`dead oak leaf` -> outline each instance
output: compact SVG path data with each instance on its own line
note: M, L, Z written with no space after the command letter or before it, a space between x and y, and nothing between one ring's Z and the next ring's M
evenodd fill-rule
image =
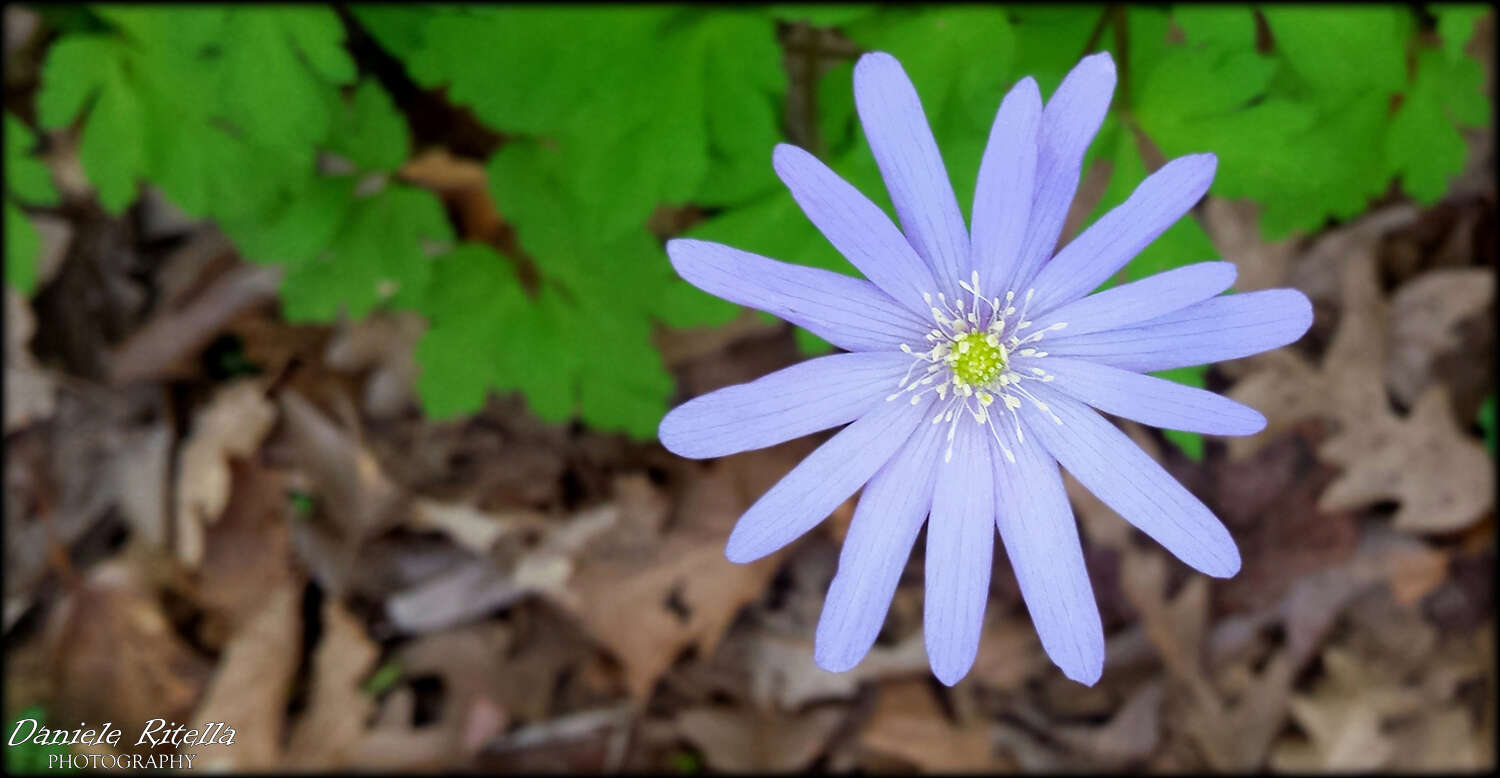
M1343 266L1343 318L1320 368L1313 368L1304 358L1286 349L1268 353L1259 363L1262 368L1238 383L1229 396L1262 410L1269 420L1267 430L1254 437L1230 440L1231 456L1247 455L1286 427L1310 416L1333 420L1337 429L1318 449L1319 457L1345 470L1320 496L1319 507L1326 510L1360 507L1388 499L1400 502L1394 526L1414 532L1448 532L1469 526L1493 505L1494 493L1489 460L1478 443L1468 439L1453 421L1446 394L1440 387L1430 388L1405 420L1392 413L1385 391L1386 305L1381 299L1372 249L1347 257Z
M1393 521L1394 528L1418 533L1445 533L1473 525L1494 503L1493 463L1482 447L1456 426L1445 389L1435 386L1426 391L1406 419L1384 418L1360 435L1341 435L1326 442L1318 452L1329 461L1344 466L1344 472L1325 491L1319 501L1320 509L1335 510L1358 507L1389 499L1401 502Z
M195 415L189 436L178 454L178 478L175 491L175 510L179 558L194 568L202 562L204 551L204 526L217 520L228 504L232 480L229 464L230 457L250 457L265 437L276 417L275 406L266 398L263 381L253 378L246 378L229 383L218 390L208 404Z
M1386 378L1393 395L1406 404L1412 404L1433 381L1432 371L1439 358L1455 349L1461 342L1454 329L1466 319L1482 314L1493 300L1495 279L1493 268L1436 269L1423 274L1401 286L1392 296L1389 327L1391 351L1387 366Z
M804 770L822 753L830 738L846 717L845 711L835 708L824 708L793 716L760 711L714 707L701 707L681 711L675 716L674 724L679 734L698 748L709 766L717 770L737 772L784 772Z
M1008 763L996 754L995 741L987 724L976 722L961 726L955 724L942 712L926 681L902 681L884 685L880 691L876 709L859 735L860 745L873 751L900 758L927 772L992 772L1006 768Z

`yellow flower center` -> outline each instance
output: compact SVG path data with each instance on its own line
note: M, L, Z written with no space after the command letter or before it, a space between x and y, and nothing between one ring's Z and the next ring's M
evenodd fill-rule
M972 386L986 386L1006 368L1008 354L995 335L982 331L971 331L955 339L949 357L952 374L959 382Z

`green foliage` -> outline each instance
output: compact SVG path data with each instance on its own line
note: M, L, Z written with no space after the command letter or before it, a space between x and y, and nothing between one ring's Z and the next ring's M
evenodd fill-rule
M59 196L46 165L30 154L36 143L36 137L26 125L7 112L4 117L4 158L6 173L6 186L4 195L5 225L5 284L27 296L33 291L36 281L36 261L40 248L40 236L28 217L21 209L17 201L38 206L57 205Z
M718 326L737 310L676 279L662 251L664 208L692 206L703 215L686 233L788 261L853 273L774 179L770 149L786 139L788 84L778 26L838 27L860 49L885 49L901 59L921 95L961 204L967 212L990 122L1006 88L1032 74L1048 96L1083 53L1108 48L1116 53L1121 88L1087 161L1110 177L1094 218L1126 199L1157 158L1212 150L1221 159L1213 193L1262 203L1262 227L1270 238L1357 214L1394 181L1421 203L1439 199L1466 161L1461 131L1490 121L1480 65L1463 51L1484 6L1432 5L1435 31L1420 32L1416 13L1399 6L985 6L781 5L706 9L668 6L581 7L350 5L352 18L425 89L437 90L503 138L485 165L492 195L516 240L512 255L457 241L443 206L431 192L402 183L400 169L413 152L412 130L380 82L358 73L339 16L324 6L97 6L43 15L59 35L48 52L35 107L42 129L77 128L79 159L104 208L116 213L133 203L140 184L153 183L190 216L215 220L249 260L284 265L283 311L293 321L325 321L391 307L418 311L431 325L417 347L419 397L433 417L476 411L490 391L519 391L539 417L650 437L675 388L651 339L656 327ZM814 87L811 148L890 213L889 201L853 108L850 61L831 66ZM42 207L57 200L25 125L6 116L6 283L29 291L37 242L19 203ZM1120 274L1129 280L1217 254L1195 219L1172 226ZM832 347L800 329L797 342L812 354ZM1167 373L1167 378L1201 386L1203 368ZM1172 435L1189 455L1201 455L1201 438ZM1262 41L1255 14L1262 13L1271 35Z

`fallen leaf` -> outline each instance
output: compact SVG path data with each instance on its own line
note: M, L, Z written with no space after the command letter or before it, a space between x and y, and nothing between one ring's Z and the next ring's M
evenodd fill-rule
M1472 525L1494 504L1494 488L1490 461L1480 444L1466 436L1453 421L1445 392L1436 386L1428 390L1405 420L1392 413L1384 390L1385 304L1380 300L1373 255L1368 249L1346 258L1344 266L1344 314L1321 367L1314 370L1302 357L1284 348L1262 356L1261 369L1239 382L1229 395L1263 411L1269 420L1267 430L1256 436L1229 441L1231 454L1245 455L1289 425L1308 416L1332 419L1338 428L1318 449L1319 456L1345 470L1320 497L1320 509L1357 508L1387 499L1400 502L1394 525L1414 532L1448 532Z
M1203 219L1204 227L1221 256L1235 264L1238 273L1232 289L1241 292L1271 288L1283 285L1290 262L1297 250L1299 241L1294 237L1268 243L1262 236L1259 224L1259 205L1251 201L1233 201L1210 195L1204 200Z
M901 681L882 685L874 712L858 737L860 745L871 750L899 757L926 772L993 772L1002 770L1008 765L997 754L989 725L977 722L960 726L949 720L940 709L928 684L922 681Z
M749 644L747 661L751 672L750 683L752 700L760 707L794 710L815 701L853 698L863 682L925 675L930 672L922 633L916 632L892 647L875 646L857 666L843 673L833 673L818 667L814 660L814 644L810 636L791 637L764 633L755 636Z
M1495 283L1494 270L1487 268L1436 269L1422 274L1400 287L1392 297L1390 305L1389 333L1390 353L1386 368L1386 380L1393 396L1410 407L1433 382L1431 371L1436 361L1459 345L1459 339L1454 331L1458 324L1468 318L1482 315L1492 303Z
M258 447L275 420L275 406L266 398L263 381L253 378L243 378L225 385L217 391L209 403L195 414L190 432L178 454L177 464L178 478L175 490L175 508L178 557L194 568L202 562L204 550L204 525L217 521L228 503L231 484L230 457L249 457Z
M422 317L410 312L376 314L351 322L341 321L324 352L324 363L336 370L367 373L363 384L362 407L374 419L387 419L399 414L411 405L418 368L414 358L414 346L427 326Z
M761 711L715 707L700 707L679 711L673 720L678 733L701 751L708 765L717 770L733 772L788 772L806 770L825 748L829 739L845 718L845 712L835 708L824 708L793 716Z
M324 601L321 613L321 637L312 659L311 687L307 707L293 727L284 766L300 770L333 770L351 763L363 739L368 721L376 707L374 699L360 688L361 681L373 670L380 651L365 633L363 625L335 598L329 597Z
M1063 743L1092 755L1096 759L1108 765L1121 765L1145 759L1156 749L1161 735L1160 713L1164 695L1164 685L1158 681L1150 681L1137 688L1106 724L1092 727L1069 725L1054 728L1048 733Z
M281 733L291 688L300 660L302 635L301 586L288 580L272 590L261 590L260 609L247 619L231 637L221 656L219 664L192 722L222 722L235 729L235 740L231 748L206 749L198 753L204 768L220 771L269 771L277 766L282 752Z
M140 563L119 559L98 564L50 615L47 643L49 647L54 694L52 705L60 721L112 722L125 732L139 732L151 718L186 721L197 703L212 667L177 634L147 582ZM122 751L133 747L134 740L121 740Z

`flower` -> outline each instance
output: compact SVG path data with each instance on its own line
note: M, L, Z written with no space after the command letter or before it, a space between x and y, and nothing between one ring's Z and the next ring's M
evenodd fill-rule
M745 511L727 540L726 557L742 564L774 552L821 522L839 503L863 488L817 628L815 662L835 673L856 666L873 644L919 530L927 519L924 638L933 673L949 686L966 675L978 651L996 526L1047 656L1071 679L1091 685L1101 676L1105 641L1059 464L1112 509L1190 566L1213 577L1233 576L1241 562L1231 535L1211 511L1096 410L1156 426L1216 435L1252 435L1266 425L1262 414L1233 400L1143 373L1247 356L1297 340L1311 324L1311 305L1299 291L1279 289L1220 296L1236 278L1230 262L1196 263L1089 295L1201 199L1213 178L1217 158L1203 153L1174 159L1143 181L1128 199L1052 254L1080 177L1084 152L1105 115L1115 84L1114 63L1106 52L1085 57L1044 105L1034 79L1024 78L1002 99L982 158L967 228L916 92L896 58L876 51L860 58L853 77L857 110L902 228L814 156L789 144L776 147L772 165L808 217L869 281L774 260L705 241L674 239L666 248L679 275L705 291L799 324L849 352L820 357L690 400L667 414L658 431L665 447L683 457L706 458L755 449L847 423Z

